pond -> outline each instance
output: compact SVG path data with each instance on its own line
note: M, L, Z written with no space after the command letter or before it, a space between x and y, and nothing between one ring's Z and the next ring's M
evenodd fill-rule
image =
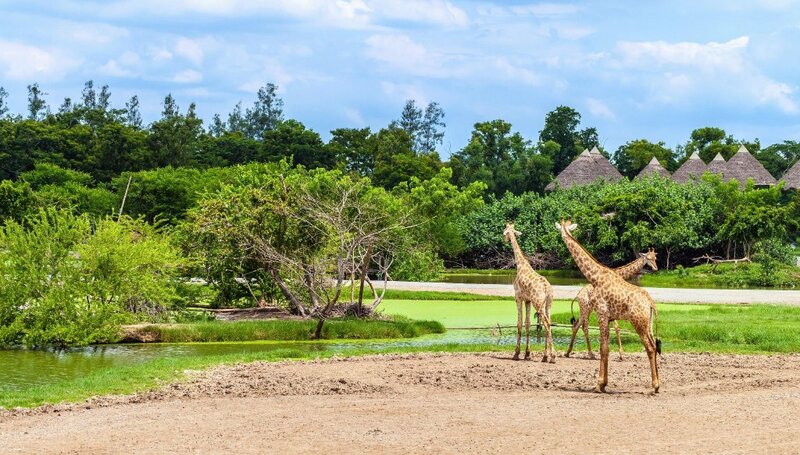
M409 339L363 341L311 342L210 343L166 344L168 343L104 345L58 350L36 350L20 349L0 350L0 393L52 383L61 380L78 378L99 370L135 364L158 358L173 358L189 356L213 356L227 354L261 352L289 348L307 351L322 351L339 352L356 347L373 349L378 351L398 347L422 347L451 344L492 344L513 346L515 342L514 330L503 329L500 333L490 330L450 330L445 333Z

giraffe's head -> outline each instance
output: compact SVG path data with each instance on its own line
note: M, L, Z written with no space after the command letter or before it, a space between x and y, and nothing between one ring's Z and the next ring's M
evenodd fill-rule
M522 233L516 230L513 223L506 223L506 226L503 233L505 241L510 242L511 242L514 237L522 235Z
M649 248L646 253L640 253L640 255L645 261L645 265L649 266L652 270L657 271L658 267L656 262L657 254L653 248Z
M572 223L570 219L565 220L563 219L559 222L555 223L557 229L564 234L571 236L571 232L579 226Z

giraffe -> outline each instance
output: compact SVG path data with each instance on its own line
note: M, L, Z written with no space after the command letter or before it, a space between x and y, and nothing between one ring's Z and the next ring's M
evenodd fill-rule
M531 306L532 304L546 330L546 339L542 362L555 363L555 352L553 346L550 321L550 313L553 297L553 291L549 282L543 277L535 272L524 255L515 237L522 234L516 231L512 223L507 223L504 232L504 239L512 244L517 270L517 274L513 283L517 308L517 336L515 353L512 359L519 360L522 329L523 302L525 306L525 321L526 339L525 360L530 359L530 317Z
M560 223L555 222L557 229L561 232L561 236L581 272L593 287L591 297L598 316L601 336L600 349L601 358L597 384L594 392L605 392L608 381L609 333L609 322L613 320L629 320L642 341L649 360L651 372L651 383L655 394L660 388L657 364L657 344L652 333L653 322L656 311L655 303L647 291L626 281L611 269L601 264L576 240L571 233L578 226L562 219Z
M593 351L592 353L588 330L588 325L589 317L594 308L591 304L590 297L593 287L590 283L580 290L576 297L579 303L579 320L573 323L572 334L569 347L564 356L569 357L572 351L579 326L583 330L586 340L586 344L590 360L595 358ZM656 263L657 255L651 247L646 253L641 253L637 259L623 266L614 269L612 270L626 280L630 279L638 275L645 266L649 266L653 270L659 270ZM615 319L614 324L617 337L619 353L619 360L622 361L623 355L619 325Z

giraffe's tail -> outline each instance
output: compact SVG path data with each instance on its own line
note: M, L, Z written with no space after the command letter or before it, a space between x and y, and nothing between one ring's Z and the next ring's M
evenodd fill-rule
M657 355L662 353L661 345L661 341L658 337L658 312L654 301L650 308L651 314L651 327L650 325L651 332L651 336L654 340ZM652 332L655 331L655 333Z
M571 316L570 323L574 327L577 321L574 315L574 304L577 298L577 296L573 298L570 305L571 312Z

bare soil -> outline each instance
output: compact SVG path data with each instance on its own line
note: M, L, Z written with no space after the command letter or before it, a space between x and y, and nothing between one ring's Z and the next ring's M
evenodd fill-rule
M648 365L644 354L629 354L623 362L610 361L610 394L592 394L599 362L580 358L558 358L556 364L509 360L510 354L426 354L379 356L303 362L259 363L221 367L191 374L186 381L132 396L97 398L84 403L0 413L0 453L464 453L534 452L539 453L800 453L800 355L751 356L667 354L660 363L662 391L656 395L651 394Z

